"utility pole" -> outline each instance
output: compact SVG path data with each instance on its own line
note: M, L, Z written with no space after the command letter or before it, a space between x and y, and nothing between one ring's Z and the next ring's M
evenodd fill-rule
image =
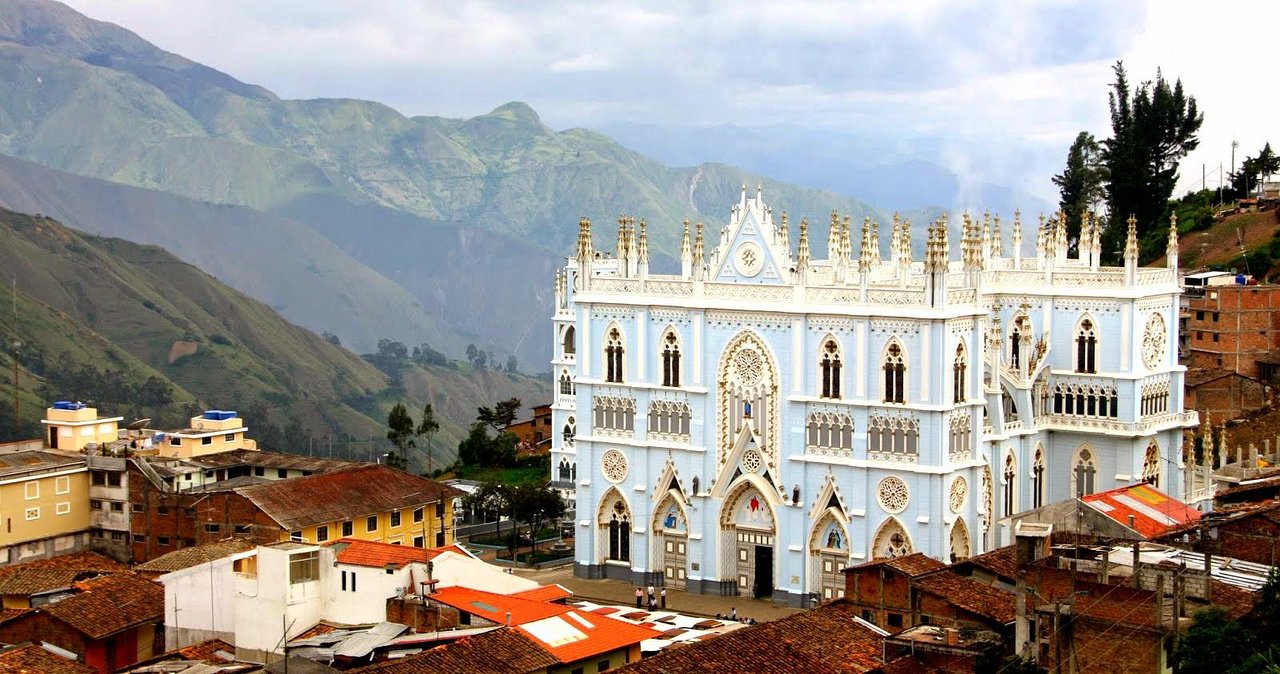
M1235 151L1239 144L1238 141L1233 139L1231 145L1231 166L1232 168L1231 173L1234 175L1236 171L1234 155L1235 155ZM1247 188L1247 179L1244 184Z
M11 294L13 313L13 328L14 332L12 357L13 361L13 392L14 424L15 432L20 426L20 418L19 367L19 351L22 345L19 338L18 317L16 302L16 273L12 277Z

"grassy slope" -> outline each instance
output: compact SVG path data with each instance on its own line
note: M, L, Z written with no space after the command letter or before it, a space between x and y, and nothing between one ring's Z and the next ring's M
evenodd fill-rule
M176 401L244 410L254 400L267 401L277 424L295 420L315 438L332 433L381 438L389 406L403 399L417 416L426 400L435 403L443 425L433 453L438 462L450 462L476 407L514 396L531 405L549 396L549 384L541 379L493 372L472 373L448 368L407 368L402 376L404 393L388 388L392 381L360 358L283 319L266 306L230 288L157 247L81 234L49 219L0 210L0 267L10 271L18 281L18 338L28 344L39 344L50 359L66 353L72 363L88 363L126 371L135 384L155 375L174 383ZM35 415L39 378L22 373L27 418ZM169 362L174 342L195 342L197 352ZM7 284L0 295L7 309L12 299ZM12 341L11 321L5 321L4 339ZM7 381L0 387L7 399L13 392ZM59 392L77 398L76 392Z
M1245 251L1267 245L1278 230L1280 213L1273 211L1242 213L1227 216L1216 222L1209 229L1182 235L1179 240L1180 262L1184 267L1206 267L1228 264L1242 255L1240 241L1243 240ZM1262 270L1251 270L1258 276Z

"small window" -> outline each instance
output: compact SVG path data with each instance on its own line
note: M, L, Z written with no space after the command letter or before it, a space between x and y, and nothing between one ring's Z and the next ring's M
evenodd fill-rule
M317 526L316 533L316 542L323 542L327 541L329 537L327 525Z
M1213 337L1212 341L1216 343L1217 342L1219 342L1219 333L1214 332L1216 333L1213 333Z
M191 538L184 538L182 541L184 547L195 547L195 539Z
M30 481L25 483L24 488L26 500L33 500L39 498L40 489L39 488L39 481Z
M1213 312L1212 317L1212 321L1216 324L1219 320L1219 312Z
M214 534L220 533L220 525L216 523L204 523L204 529L205 533Z
M89 501L89 508L92 510L99 510L103 508L102 501L94 499Z
M237 434L233 433L224 435L224 442L233 442L237 439Z
M413 537L413 546L419 548L423 548L425 544L424 537L420 536Z
M378 527L378 516L374 515L367 518L366 523L366 532L372 532L377 531Z
M160 546L170 546L170 538L166 536L157 536L157 544Z
M56 493L60 495L69 493L70 491L69 476L61 476L56 478L55 487Z
M601 660L597 665L597 672L602 672L606 671L610 669L610 664L609 660Z
M1196 313L1196 320L1202 321L1205 317L1205 312L1202 310L1197 310Z
M134 534L133 539L135 543L145 543L147 540L147 535L143 534Z
M111 531L111 540L116 541L127 541L128 536L126 532L120 531Z
M201 445L211 445L213 440L212 436L206 436L201 438Z
M170 438L170 446L178 446L182 445L181 438L175 436Z
M120 513L124 512L124 502L114 502L114 501L110 503L110 508L111 512Z
M436 518L441 520L444 516L444 501L440 501L435 504L436 512Z
M288 473L287 469L281 468L277 470L277 478L284 479L288 477Z
M144 506L140 503L132 503L131 508L132 512L136 513L140 513L144 511Z
M416 523L422 522L424 518L424 510L421 506L413 511L413 522Z
M347 591L347 571L340 571L341 583L341 591Z
M318 580L319 574L319 561L318 550L292 554L289 558L289 584L295 584Z
M65 515L70 513L71 508L71 504L68 502L61 502L56 504L56 515Z
M890 627L899 628L903 626L903 616L900 614L890 612L887 616L887 622Z
M875 624L875 615L873 611L866 609L862 610L862 619L866 621Z
M238 535L248 535L250 532L251 526L242 524L238 524L234 526L234 533Z
M301 530L298 530L290 532L290 540L294 542L303 542L303 534Z
M355 592L357 589L357 575L353 570L350 574L350 591Z
M106 475L105 471L91 471L91 484L94 486L104 486L106 483Z
M166 506L158 506L157 511L158 515L169 515L169 508Z
M254 468L254 475L261 477L265 475L265 468L260 466Z
M393 510L390 514L390 526L394 528L401 526L401 510Z
M117 487L121 486L121 473L115 472L111 472L107 474L107 486L112 487Z

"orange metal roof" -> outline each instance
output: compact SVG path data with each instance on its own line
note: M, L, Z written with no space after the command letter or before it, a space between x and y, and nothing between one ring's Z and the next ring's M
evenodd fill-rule
M516 628L532 638L563 663L570 663L638 644L647 639L659 638L661 633L651 629L601 615L573 610L566 613L530 623L521 624ZM544 639L547 633L543 627L551 628L550 632L561 638L552 638L550 643ZM551 625L558 620L564 625Z
M545 585L523 591L512 593L511 596L540 601L545 601L550 602L564 599L573 595L571 591L557 584Z
M433 594L429 598L471 614L477 615L498 624L518 625L565 613L573 609L569 606L513 596L499 594L457 586L442 589Z
M337 552L336 559L338 563L359 566L382 568L389 566L399 569L410 563L417 562L424 563L447 551L462 552L454 546L432 549L347 538L343 538L328 544L334 546L344 546Z
M1198 511L1170 497L1147 483L1140 483L1084 496L1081 500L1095 510L1148 539L1198 521L1201 515Z

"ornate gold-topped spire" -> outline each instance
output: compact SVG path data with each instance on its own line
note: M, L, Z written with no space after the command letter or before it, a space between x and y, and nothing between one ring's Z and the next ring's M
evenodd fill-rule
M681 250L682 259L691 257L690 222L686 217L683 221L683 230Z
M695 280L703 280L705 263L703 223L700 221L696 223L696 234L693 252L693 274Z
M808 232L808 224L807 219L802 219L800 226L800 232L798 245L796 271L802 274L801 279L803 281L803 273L809 268L811 256Z
M911 228L909 220L904 220L901 229L898 252L898 259L900 267L909 268L913 260L913 254L911 236Z
M891 262L897 263L899 259L901 247L901 226L899 214L895 211L892 216L892 224L890 244L890 250Z
M1127 263L1131 259L1136 263L1139 253L1137 229L1137 221L1135 216L1131 214L1127 221L1128 228L1124 256Z
M590 260L593 256L591 226L589 218L583 217L579 223L579 233L577 243L576 256L577 260L581 262Z
M828 259L834 263L840 256L841 245L840 224L839 217L837 211L833 210L830 215L828 245Z
M860 273L866 273L870 271L872 262L870 245L870 218L865 215L861 230L861 244L858 269Z
M1003 249L1001 225L1001 220L999 215L993 216L993 226L992 237L990 245L990 249L992 257L1003 257Z
M872 223L870 243L871 247L871 255L873 264L879 264L883 260L880 249L880 243L879 224L878 220L873 220Z
M779 234L779 243L783 250L789 255L790 251L789 232L789 223L787 211L783 211L781 215Z
M850 216L846 214L842 220L841 229L841 259L842 263L850 259L852 254L851 231Z
M1022 227L1020 216L1020 209L1015 209L1014 218L1014 228L1011 241L1015 257L1020 258L1023 238Z
M1170 269L1177 269L1178 263L1179 250L1177 216L1176 212L1171 214L1170 223L1166 247L1166 260L1167 264Z
M645 220L641 219L639 225L639 234L637 250L637 256L639 265L643 268L649 263L649 253L646 226Z
M992 235L990 225L990 212L984 210L981 239L981 248L983 255L988 254L991 249Z

